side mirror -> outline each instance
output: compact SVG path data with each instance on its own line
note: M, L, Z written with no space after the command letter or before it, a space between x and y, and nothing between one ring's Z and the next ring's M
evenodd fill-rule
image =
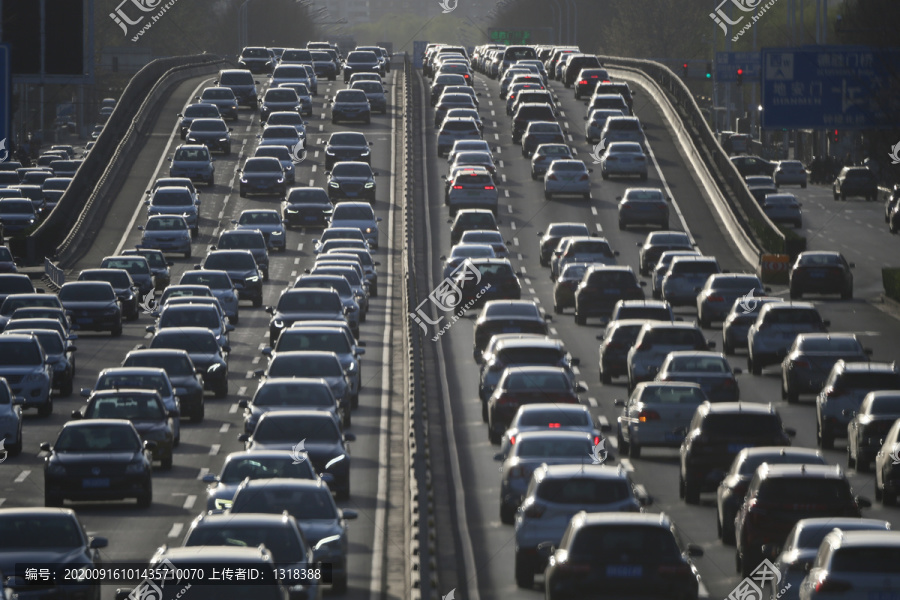
M743 370L740 368L735 368L734 367L733 372L735 375L739 375L743 373Z
M273 351L274 350L270 347L266 347L261 350L262 354L266 356L271 356Z
M540 543L537 547L537 554L543 559L549 559L554 553L556 549L552 542L547 541Z
M240 399L238 403L239 408L243 408L245 409L249 407L249 401L245 399Z
M588 391L588 388L583 385L584 384L579 383L577 384L576 384L574 389L576 393L584 393Z
M228 324L226 324L225 327L225 331L227 332L231 332L235 330L236 329L234 325Z
M589 173L593 173L594 169L593 168L589 168L587 169Z
M222 348L222 351L225 353L230 353L231 351L232 350L230 345L229 344L225 344Z
M645 280L641 280L640 279L639 284L641 287L646 287L647 283Z
M211 473L208 473L203 476L202 480L204 483L211 484L218 483L219 479L216 475Z
M253 374L256 379L261 378L264 374L264 370L262 369L258 369L253 371Z
M493 460L498 462L502 462L505 458L503 453L501 452L500 452L493 455Z
M544 318L545 321L552 321L553 318L552 315L548 314L544 314L543 318ZM520 274L519 276L521 276Z
M823 320L823 325L826 327L830 327L831 325L831 321L829 320Z
M150 200L144 200L143 204L146 206L150 206L151 203Z
M140 225L136 228L140 231L143 231L144 230L144 226L142 225Z
M581 358L573 357L570 360L570 364L573 366L579 366L581 362L580 359Z
M874 355L873 354L873 349L869 348L865 348L867 349L864 349L864 353L868 356Z
M70 414L72 419L75 420L79 420L83 418L83 416L80 410L73 410Z
M365 348L357 348L356 353L357 356L362 356L366 354L366 352Z
M855 266L856 266L854 262L850 262L849 265L850 269L855 268Z
M617 407L625 407L626 404L626 400L622 399L615 399L613 404Z
M90 538L89 547L92 549L99 549L104 548L108 546L108 538L100 536Z
M797 432L795 429L791 428L784 428L784 431L787 436L791 438L796 437Z
M155 326L151 325L149 325L145 327L145 330L150 333L153 333L155 330Z
M88 388L81 388L80 393L81 396L86 398L90 396L91 390Z
M199 264L195 264L193 267L194 270L198 270L201 269L201 265Z
M156 449L158 444L154 441L150 440L146 440L145 442L144 440L143 446L144 450L146 450L151 451Z
M274 307L270 306L265 306L264 309L266 313L270 314L274 314Z
M687 552L688 556L698 558L703 556L704 552L703 548L696 544L689 544L687 547Z
M239 434L237 438L239 442L247 442L251 439L249 434L243 433L244 434Z
M714 341L709 341L708 340L707 345L709 349L714 349L716 346L716 342Z
M872 505L872 501L865 497L859 496L856 499L857 505L861 508L870 508Z
M346 433L342 435L344 443L345 442L353 442L357 439L354 433Z
M358 518L358 513L356 510L348 509L341 509L341 514L342 518L349 520L354 520Z

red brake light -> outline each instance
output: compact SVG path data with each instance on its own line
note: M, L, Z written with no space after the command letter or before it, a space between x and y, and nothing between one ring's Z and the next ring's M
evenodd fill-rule
M681 564L677 565L662 565L658 567L657 574L664 576L682 576L691 575L692 573L689 565L685 564Z
M599 77L596 75L592 75L591 77L592 79L596 79Z
M547 179L553 180L557 180L557 177L553 174L549 174L547 177Z
M842 592L850 590L853 586L849 583L850 582L825 578L818 581L815 587L816 593Z
M454 184L453 189L463 189L463 186L461 185L455 185Z
M550 428L560 428L562 424L558 423L549 423L548 426Z
M795 360L791 362L791 366L794 368L803 368L807 369L811 366L809 361L800 359L802 360Z
M484 189L489 190L494 190L495 188L495 186L484 186Z
M510 444L513 445L516 443L516 436L510 436Z
M590 179L589 178L588 174L583 174L580 179L581 181L585 181Z
M639 422L646 422L652 420L660 420L660 415L655 411L643 409L638 415Z
M713 295L708 297L709 302L723 302L725 298L719 295Z
M587 84L587 80L582 80L577 83L580 85L585 85Z
M599 444L601 438L598 436L594 436L593 441L593 445L595 445L595 446Z

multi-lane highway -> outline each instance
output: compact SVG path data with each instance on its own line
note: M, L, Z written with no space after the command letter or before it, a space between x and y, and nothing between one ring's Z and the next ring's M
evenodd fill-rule
M499 170L501 230L510 247L514 267L522 272L523 298L534 300L552 314L553 290L548 269L538 265L538 233L557 220L583 222L609 240L612 247L620 251L619 263L637 268L637 243L643 241L647 230L619 231L616 224L616 199L628 187L642 185L666 188L675 201L669 227L689 230L702 253L716 256L724 270L753 272L755 266L745 262L716 216L677 145L672 124L665 122L648 89L635 80L628 81L636 90L635 113L641 120L653 155L647 184L625 179L602 180L583 135L584 105L558 82L550 81L578 158L593 166L591 201L567 198L544 201L541 182L529 178L529 161L521 156L519 145L511 143L510 124L497 82L478 76L475 85L481 96L480 110ZM514 577L514 529L500 523L498 466L491 459L497 448L490 444L481 417L477 390L478 370L472 359L472 320L462 319L441 339L448 389L444 390L452 410L455 435L449 452L458 452L464 490L465 531L470 535L460 543L473 554L477 569L457 584L482 598L542 598L541 579L533 592L517 589ZM832 321L831 331L859 332L865 345L874 349L874 360L893 360L898 357L894 336L900 333L898 322L864 300L876 295L880 287L880 274L887 231L875 205L833 204L829 189L813 186L798 193L804 203L807 232L822 231L811 238L810 248L839 248L856 262L857 301L813 298L824 318ZM703 546L706 556L697 561L706 588L711 598L726 597L740 579L735 571L734 550L717 540L714 495L704 495L700 506L688 506L678 498L678 450L651 449L639 459L616 458L654 498L649 510L669 512L689 540ZM613 399L628 397L624 379L615 379L611 385L600 385L597 362L599 325L576 326L571 312L553 317L551 332L565 341L570 352L581 360L579 376L590 388L582 397L597 418L614 426L619 413ZM738 377L743 401L775 403L786 425L799 431L793 445L815 446L813 397L791 407L780 400L780 371L772 367L756 378L746 372ZM440 175L446 173L446 159L437 158L430 109L424 119L428 134L428 207L433 241L429 257L433 282L440 281L440 257L450 246ZM856 493L873 499L874 476L848 471ZM896 521L899 512L877 504L864 515ZM846 466L845 448L839 441L837 450L824 453L831 463ZM703 332L722 349L721 326ZM743 351L730 362L747 371ZM696 316L694 309L676 309L688 321ZM606 447L616 445L613 433Z

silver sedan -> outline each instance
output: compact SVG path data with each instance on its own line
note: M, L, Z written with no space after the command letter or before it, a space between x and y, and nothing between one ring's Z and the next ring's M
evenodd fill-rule
M548 201L555 195L580 195L588 201L591 197L591 184L589 174L593 169L587 168L583 161L567 159L552 161L544 177L544 196Z
M637 175L643 181L647 180L648 175L647 158L639 143L631 142L613 142L608 147L601 161L601 173L603 180L607 179L612 175Z

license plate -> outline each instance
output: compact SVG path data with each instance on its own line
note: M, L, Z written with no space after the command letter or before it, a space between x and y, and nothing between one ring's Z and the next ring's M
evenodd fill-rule
M824 278L826 274L822 272L813 272L809 275L813 278L819 279Z
M305 216L303 221L312 222L318 221L318 217L314 216Z
M642 577L642 565L608 565L606 571L607 577L618 578L633 578Z
M502 329L502 333L518 333L520 332L520 328L514 327L506 327Z
M479 192L474 190L470 190L466 192L467 197L468 196L476 196L480 193Z
M670 442L675 442L680 441L684 438L680 434L672 433L665 433L664 437L665 441Z
M109 478L87 478L83 480L83 488L106 488L110 486L110 482Z
M750 447L748 444L728 444L727 448L729 453L737 453L745 448Z
M83 324L90 323L94 320L93 319L89 317L81 317L83 318L78 318L76 322L79 324Z

